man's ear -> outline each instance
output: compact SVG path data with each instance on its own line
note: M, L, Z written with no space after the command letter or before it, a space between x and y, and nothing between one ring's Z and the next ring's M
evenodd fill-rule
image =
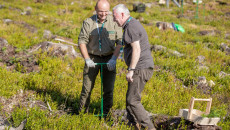
M121 14L123 20L124 16L124 13L123 12Z

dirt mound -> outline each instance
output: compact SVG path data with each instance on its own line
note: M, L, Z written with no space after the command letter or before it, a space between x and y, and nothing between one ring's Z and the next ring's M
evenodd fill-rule
M5 67L9 70L15 70L23 73L28 72L35 72L39 71L38 62L34 55L29 54L29 53L23 51L19 52L16 51L17 48L10 45L8 43L5 39L1 38L0 39L0 66L2 67L7 66Z
M155 127L157 129L161 130L161 129L165 130L172 129L185 129L202 130L219 130L223 129L221 127L208 125L207 126L194 124L194 123L188 120L182 119L181 117L175 116L173 117L165 115L160 115L154 114L147 112ZM128 124L128 119L126 118L127 114L127 111L125 110L114 110L111 115L112 115L112 119L114 123L113 126L115 126L123 123Z
M41 109L39 110L47 110L52 111L52 109L50 107L48 102L46 103L40 100L36 100L35 98L36 92L31 90L27 90L25 91L21 89L13 96L7 99L3 97L0 96L0 100L1 110L2 113L0 114L3 114L3 118L5 118L4 115L11 115L11 114L16 108L32 108L37 107ZM64 110L55 110L57 111L53 111L54 113L52 114L56 114L61 115L66 112L62 111ZM26 109L28 110L30 109Z
M32 47L29 50L23 51L18 52L16 47L14 47L8 44L8 43L5 39L1 38L0 39L0 67L6 67L8 71L9 70L13 71L14 70L18 71L22 73L37 72L41 71L40 70L38 63L38 59L36 57L35 52L39 50L40 50L43 52L48 52L46 53L50 56L63 58L68 57L73 59L81 55L77 53L72 45L68 45L60 43L47 42L43 42Z
M14 22L14 23L23 27L32 33L37 33L38 29L33 25L31 25L25 22Z
M73 46L60 43L47 42L43 42L39 44L32 47L32 50L31 48L30 52L34 52L40 49L43 51L41 52L48 52L48 55L53 56L59 57L63 57L67 56L71 58L75 58L80 55L75 51L75 48L74 50Z
M34 108L34 107L38 108L43 111L48 110L53 112L51 113L60 116L66 113L62 110L58 110L52 111L51 109L48 102L46 103L42 101L38 100L35 99L35 96L36 92L31 90L26 91L20 90L16 93L16 94L8 99L5 98L0 96L0 104L1 108L0 119L0 129L8 129L9 125L11 128L9 129L21 130L23 129L26 123L26 118L21 124L21 125L16 128L15 128L11 126L12 122L10 121L13 121L11 115L13 111L17 108L26 108L26 110L29 110L29 108Z
M220 35L222 33L218 30L203 30L198 33L198 34L202 35L206 35L211 36Z
M222 128L218 126L208 125L198 125L193 123L193 122L183 119L180 117L175 117L177 116L171 117L163 115L158 115L154 117L153 116L153 121L156 128L159 129L186 129L190 130L188 129L199 130L221 130Z
M5 97L0 97L0 103L2 106L2 110L3 116L0 116L4 119L6 119L7 118L3 115L11 115L15 108L29 108L38 107L42 110L47 110L51 111L47 102L47 104L42 101L36 100L35 99L35 92L30 90L28 91L19 90L17 94L8 99L4 98ZM147 112L155 127L160 130L161 129L185 129L204 130L221 130L221 127L215 126L209 126L197 125L190 121L180 118L182 117L174 116L175 117L164 115L160 115L154 114ZM112 127L117 126L123 124L123 123L128 124L128 119L126 118L127 114L127 110L121 110L117 109L112 112L111 117L113 123ZM56 114L58 115L56 116L60 116L68 113L62 110L54 110L56 111L51 113Z
M41 110L45 110L47 109L47 105L43 102L41 101L35 100L35 95L34 97L35 92L31 91L25 91L22 90L18 91L18 93L8 99L4 98L5 97L0 97L0 103L2 107L2 110L1 111L6 114L10 114L9 115L14 111L14 109L18 107L19 108L31 108L36 106L37 108L38 106Z

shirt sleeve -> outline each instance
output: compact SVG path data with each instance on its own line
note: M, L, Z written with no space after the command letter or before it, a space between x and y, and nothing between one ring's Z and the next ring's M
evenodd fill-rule
M86 19L85 21L83 21L82 27L78 38L78 42L79 46L81 44L88 44L89 40L89 36L90 32L89 34L90 26L90 25L87 21Z
M129 44L134 42L140 40L140 33L138 27L129 27L127 30L125 36L126 36L125 40L126 38L126 43L128 43Z

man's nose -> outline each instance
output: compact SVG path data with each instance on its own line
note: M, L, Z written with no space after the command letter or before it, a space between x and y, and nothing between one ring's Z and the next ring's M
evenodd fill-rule
M106 12L101 13L105 16L106 14L107 16L107 12Z

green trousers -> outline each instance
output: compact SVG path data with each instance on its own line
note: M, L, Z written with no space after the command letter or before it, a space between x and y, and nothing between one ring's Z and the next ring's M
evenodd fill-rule
M85 113L89 112L90 97L91 95L92 89L94 88L95 80L100 71L101 67L101 65L96 65L95 68L90 67L90 68L85 64L84 68L83 77L83 84L80 98L79 107L79 112L83 110L82 109L86 110L84 111ZM103 113L106 114L109 112L113 104L113 95L114 85L116 74L116 69L113 71L109 71L107 67L107 65L103 65ZM102 56L90 55L90 58L96 63L107 63L110 59L112 56L113 55L106 56Z

